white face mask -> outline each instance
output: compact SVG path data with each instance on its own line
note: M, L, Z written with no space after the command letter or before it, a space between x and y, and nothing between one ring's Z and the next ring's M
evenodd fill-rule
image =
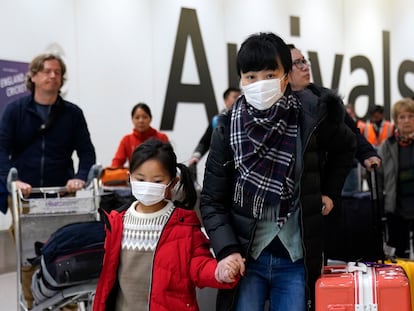
M147 182L139 181L131 181L131 187L132 193L137 200L141 203L146 206L150 206L155 204L165 199L165 191L168 185L160 183Z
M245 96L247 102L255 108L259 110L265 110L269 108L280 99L283 95L281 88L281 79L277 78L276 79L262 80L244 86L240 86Z

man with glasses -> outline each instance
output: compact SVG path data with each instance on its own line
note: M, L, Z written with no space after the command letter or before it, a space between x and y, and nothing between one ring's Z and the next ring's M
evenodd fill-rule
M61 58L52 54L41 54L33 59L29 66L29 70L26 81L26 85L31 94L21 98L7 105L0 123L0 182L5 184L9 170L13 167L17 168L18 174L17 188L21 190L24 196L28 196L34 187L66 186L69 192L77 191L84 187L90 169L96 160L95 150L91 140L86 121L82 111L79 107L63 99L60 95L60 90L65 80L66 66ZM35 269L24 266L22 270L22 282L24 295L30 310L33 300L30 289L31 276ZM76 173L73 166L72 155L75 150L79 159L78 169Z
M291 87L293 91L300 91L306 88L310 83L310 63L303 55L300 50L299 50L293 45L289 45L291 53L292 59L292 69L289 75L289 80Z
M301 51L292 44L288 44L291 52L292 62L292 69L289 74L289 80L291 88L299 98L301 102L308 103L308 102L316 104L319 98L327 96L331 91L323 87L314 84L310 82L310 69L311 63L304 56ZM356 136L357 140L357 148L355 156L356 158L366 169L371 170L371 165L376 164L379 168L381 161L377 153L371 145L360 132L355 123L349 115L345 113L345 123L352 129Z
M301 51L293 45L289 45L292 59L292 69L289 74L289 81L293 91L299 98L302 103L307 103L311 105L317 105L318 101L323 101L327 99L332 92L331 90L314 84L310 82L310 62L305 59ZM374 164L379 168L381 164L381 159L377 152L362 134L356 123L348 113L346 113L344 121L347 126L354 132L356 139L357 146L355 156L354 165L346 178L342 192L343 197L351 195L356 191L361 191L360 187L357 189L350 187L354 184L359 184L358 167L355 163L359 162L366 170L371 171ZM344 246L337 241L342 237L337 235L337 231L332 232L328 230L328 234L325 235L325 253L326 259L332 258L333 255L336 259L344 253ZM326 218L327 224L327 228L337 228L337 224L342 222L340 209L336 209L331 213L330 217ZM349 257L351 254L347 254Z

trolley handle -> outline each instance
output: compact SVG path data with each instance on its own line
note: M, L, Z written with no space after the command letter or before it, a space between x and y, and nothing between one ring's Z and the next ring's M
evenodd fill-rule
M16 168L14 167L12 167L9 171L7 178L7 188L9 192L12 192L12 188L11 186L12 182L14 182L18 180L18 172Z
M59 194L67 192L67 187L63 186L61 187L36 187L32 188L32 193L40 193L46 195L52 195L54 194L59 195Z
M87 179L85 184L85 188L89 186L92 182L94 179L98 179L101 177L103 170L103 168L101 164L93 164L88 173Z
M67 188L64 186L60 186L62 187L33 187L31 193L38 193L36 194L42 193L46 195L50 195L55 194L57 195L61 193L67 192ZM11 187L12 183L18 180L18 172L16 168L12 167L9 171L7 178L7 187L9 192L12 192Z
M64 186L60 187L36 187L32 188L32 193L38 193L53 194L59 192L63 192L67 191L67 188Z
M68 193L67 186L61 186L59 187L33 187L31 193L34 194L43 194L45 198L48 196L54 195L59 198L63 194ZM102 173L102 165L98 164L94 164L90 169L88 175L87 180L83 189L87 189L92 183L92 181L98 179ZM18 180L18 172L16 168L12 167L9 171L7 178L7 189L11 194L12 190L12 183ZM23 196L20 190L18 192L20 197L24 197Z

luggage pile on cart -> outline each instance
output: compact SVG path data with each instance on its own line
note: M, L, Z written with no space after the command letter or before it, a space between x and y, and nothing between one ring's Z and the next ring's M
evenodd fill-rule
M59 187L33 188L31 197L25 199L20 191L16 188L17 170L13 168L10 172L8 180L9 190L12 197L13 221L15 233L17 268L17 300L18 310L29 310L23 297L22 282L22 268L27 267L32 267L32 262L37 268L32 280L32 292L35 300L32 311L51 310L59 310L63 307L70 305L77 305L79 310L91 310L97 281L100 272L104 250L103 245L105 236L103 224L99 221L100 187L99 178L100 171L97 167L93 167L86 188L73 194L68 194L65 188Z
M41 246L39 256L30 262L33 264L40 267L34 275L32 282L32 292L36 303L39 304L54 296L63 289L87 283L91 280L98 278L101 270L104 252L104 248L105 232L103 223L98 221L86 221L66 225L54 232L46 243Z

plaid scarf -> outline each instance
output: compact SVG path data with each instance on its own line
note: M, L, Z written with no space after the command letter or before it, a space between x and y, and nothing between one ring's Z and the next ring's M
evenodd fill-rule
M295 208L293 201L295 165L296 143L298 132L298 116L301 105L297 98L291 95L281 97L270 109L262 111L257 110L247 103L244 96L239 99L234 108L231 119L231 125L230 144L233 151L236 171L236 182L233 200L239 207L249 211L250 215L257 219L276 221L281 228ZM275 208L279 205L279 209Z

